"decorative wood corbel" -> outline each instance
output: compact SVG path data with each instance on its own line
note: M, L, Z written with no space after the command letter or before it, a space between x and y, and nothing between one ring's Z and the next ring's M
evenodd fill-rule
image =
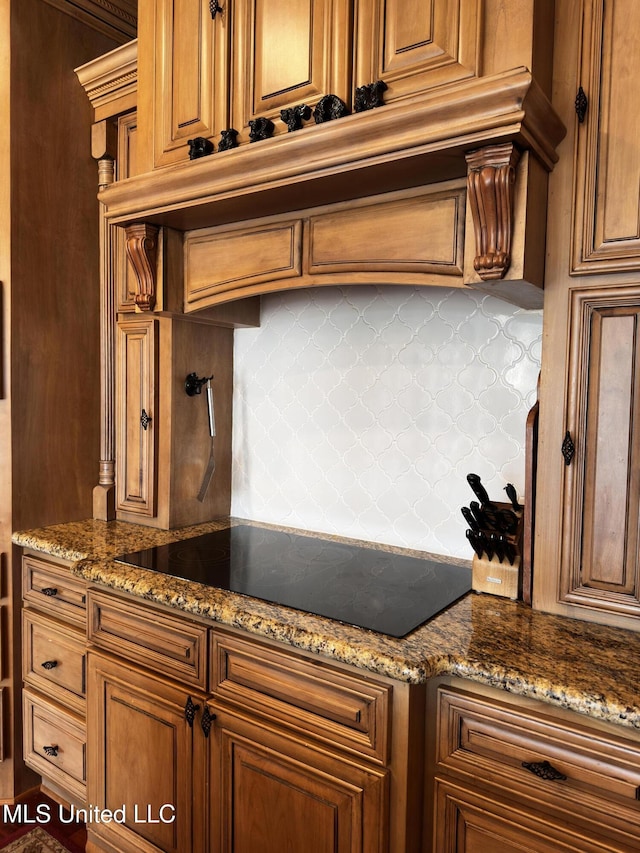
M511 243L513 228L513 190L515 179L515 168L521 155L512 142L476 150L466 155L468 170L468 197L475 231L476 249L474 268L482 280L496 280L504 277L511 263Z
M125 229L127 255L135 273L137 284L137 292L135 296L136 307L142 311L152 311L155 305L157 290L157 257L158 235L159 229L155 226L145 223L128 225Z

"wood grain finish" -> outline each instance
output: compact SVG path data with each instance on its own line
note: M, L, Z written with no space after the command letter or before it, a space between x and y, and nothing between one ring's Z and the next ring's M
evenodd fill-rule
M479 69L479 41L482 17L479 2L436 0L358 0L355 5L356 11L356 87L381 79L389 86L384 95L384 103L414 95L431 88L477 74Z
M63 791L68 793L73 801L83 803L86 797L86 744L84 720L27 688L23 688L24 756L27 764Z
M228 301L289 288L354 283L386 283L461 286L463 273L465 194L463 181L453 181L430 187L373 196L365 200L301 210L297 219L279 216L259 219L238 225L187 232L184 242L185 272L185 307L187 311L198 311L210 306L223 305Z
M633 34L640 25L640 7L630 0L608 4L600 0L589 0L584 3L583 35L579 82L586 93L589 103L583 126L578 126L574 196L575 209L572 260L572 270L577 273L621 271L640 267L640 241L638 187L640 180L640 120L633 105L633 94L640 68L637 52L633 47Z
M207 681L206 665L207 639L207 627L182 617L174 617L162 611L149 608L140 608L137 604L92 590L89 594L87 639L91 644L124 657L136 663L164 673L168 676L204 689Z
M252 853L257 849L265 851L302 850L316 853L331 850L341 853L386 849L388 845L387 809L388 783L387 774L382 770L370 769L310 748L303 743L251 724L242 718L219 712L215 725L215 747L212 751L211 775L210 850Z
M329 667L313 667L299 657L216 631L212 636L211 659L211 689L217 700L246 708L310 736L386 763L389 759L390 737L390 688L386 685L352 676Z
M156 514L156 487L157 477L155 465L157 443L158 393L156 382L158 334L158 325L155 319L138 318L130 321L120 321L117 330L117 454L116 471L117 509L148 517ZM146 426L142 425L145 413L147 417Z
M86 623L86 584L81 579L71 576L68 563L57 562L51 559L26 553L22 560L23 576L23 598L29 605L48 614L58 620L65 621L83 628Z
M466 851L480 853L489 844L508 851L525 849L546 850L595 851L614 850L629 853L637 847L640 837L638 828L640 779L638 744L622 740L606 730L600 731L560 712L545 714L534 702L510 699L489 688L476 687L454 679L445 679L429 686L429 700L439 722L429 748L435 778L428 795L427 808L434 810L433 851Z
M351 102L351 25L350 4L345 0L236 0L234 8L232 104L231 125L241 132L239 142L248 142L248 122L262 116L275 122L274 135L287 134L287 127L280 119L280 110L304 103L313 106L325 95L334 94L347 104Z
M209 10L209 0L155 0L145 12L154 31L154 44L146 46L153 52L140 58L144 62L147 57L152 61L150 82L154 98L150 106L151 114L146 113L148 100L141 100L141 121L153 130L153 166L157 167L188 159L187 140L197 137L211 138L222 129L228 127L229 45L231 21L231 11L227 9L213 20ZM144 80L146 69L141 67L141 75Z
M125 228L126 238L126 252L134 272L137 286L134 301L137 308L142 311L152 311L158 299L158 290L162 283L158 281L157 261L159 248L159 228L148 224L144 223L130 225Z
M34 611L26 609L23 612L23 679L30 685L45 695L60 702L81 715L85 714L86 685L85 636L84 634Z
M567 406L567 427L576 445L576 456L565 471L565 521L563 569L559 594L561 601L640 617L640 561L638 557L638 516L640 512L640 444L640 344L638 338L638 322L640 315L640 288L627 286L573 291L572 297L570 374L572 378Z
M182 853L186 850L204 853L202 840L193 835L194 815L202 813L204 788L203 748L193 749L197 728L191 728L185 718L185 705L190 692L163 679L157 679L119 661L90 652L89 658L88 773L88 794L90 801L101 809L125 808L126 821L121 824L91 824L89 830L97 849L104 849L100 842L102 834L111 845L106 847L126 853ZM175 821L161 822L158 817L161 806L175 807L175 813L165 812L168 819L175 814ZM136 809L139 818L146 817L148 807L158 823L136 822ZM202 708L204 699L192 693L192 700Z

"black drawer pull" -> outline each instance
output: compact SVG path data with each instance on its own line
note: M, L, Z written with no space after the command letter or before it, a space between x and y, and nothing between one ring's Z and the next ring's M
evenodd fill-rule
M41 591L43 595L50 597L56 596L58 592L58 589L54 587L46 587L41 590Z
M205 737L209 737L210 732L213 721L216 719L216 714L212 714L206 704L201 719L201 727Z
M42 747L47 756L54 757L58 756L58 751L59 747L56 745L49 745Z
M522 766L540 778L550 781L560 781L568 779L566 776L552 766L547 760L540 762L522 762Z
M188 696L185 706L184 713L185 719L190 727L192 728L195 717L196 712L199 710L200 706L199 704L195 704L190 696Z
M58 662L55 660L49 660L42 663L41 666L47 670L51 670L58 666Z

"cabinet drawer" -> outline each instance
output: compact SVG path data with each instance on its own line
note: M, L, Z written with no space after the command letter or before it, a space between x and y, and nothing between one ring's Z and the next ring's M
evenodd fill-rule
M36 607L46 610L48 615L84 627L86 620L86 585L82 580L71 575L68 566L39 556L25 555L23 559L23 596L25 600Z
M321 740L384 762L389 758L389 723L391 688L365 677L361 678L328 666L320 661L316 662L248 640L215 632L212 636L211 689L216 699L229 701L309 734Z
M25 681L79 713L84 714L85 704L86 655L85 650L86 640L82 633L49 619L36 611L23 610L23 676Z
M437 769L458 772L503 788L510 794L517 791L550 801L551 806L559 799L576 803L597 805L598 799L630 806L640 814L640 745L593 728L543 715L441 688L439 694L439 730L436 755ZM565 778L552 779L553 771L543 762L547 762Z
M202 688L206 688L206 647L207 627L190 621L187 617L175 617L170 614L151 607L115 597L95 590L89 590L89 601L88 638L94 645L119 655L159 673Z
M86 789L86 733L83 721L75 715L44 699L26 688L23 692L24 755L26 764L46 779L50 780L70 796L72 800L84 801Z

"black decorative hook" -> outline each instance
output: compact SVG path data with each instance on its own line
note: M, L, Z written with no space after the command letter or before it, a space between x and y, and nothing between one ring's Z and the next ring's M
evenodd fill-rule
M185 391L189 397L201 394L202 386L206 384L209 380L213 379L213 375L209 377L198 378L197 374L195 372L188 374L185 380Z

